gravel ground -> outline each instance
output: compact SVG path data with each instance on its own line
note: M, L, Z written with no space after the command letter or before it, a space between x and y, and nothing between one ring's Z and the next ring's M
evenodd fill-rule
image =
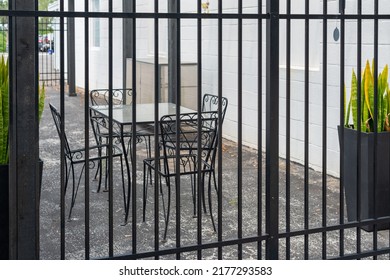
M49 102L59 107L59 89L47 88L46 106L40 126L40 154L44 164L41 206L41 259L60 259L60 142L50 113ZM113 245L114 255L130 254L136 249L137 253L154 251L154 190L149 186L146 214L146 222L142 222L142 197L143 175L142 160L145 156L144 145L138 145L137 150L137 186L135 227L136 231L136 248L132 248L133 238L133 216L124 227L122 184L120 178L119 161L114 161L114 200ZM238 208L237 147L236 143L223 139L222 180L222 240L236 239L238 235ZM258 159L257 151L243 146L242 203L242 237L255 237L258 232ZM97 183L93 178L94 170L91 170L90 188L90 258L103 258L109 256L108 192L96 193ZM326 255L328 259L340 255L340 230L328 231L324 240L321 233L310 234L306 239L301 235L289 238L290 259L304 259L305 243L308 249L308 259L321 259L323 244L326 243ZM82 181L72 216L72 221L65 221L65 250L67 259L85 259L85 233L84 182ZM290 231L296 231L305 229L304 185L303 166L292 163L290 174L291 185L290 196ZM189 178L181 178L180 205L181 222L180 229L181 235L180 246L197 245L197 218L193 218L193 205ZM66 130L68 138L74 148L84 146L84 96L80 94L76 97L65 97L66 119ZM308 228L317 228L322 226L322 174L310 169L309 187ZM339 180L328 175L326 196L327 225L337 225L340 221L339 208ZM172 208L167 240L162 241L164 222L160 204L160 249L176 248L176 193L173 189L172 198ZM280 164L279 226L281 234L286 231L286 184L285 161L281 159ZM217 234L214 232L209 213L202 215L202 243L217 242ZM357 228L344 230L344 254L355 253L357 241ZM257 259L257 243L247 243L242 246L243 259ZM361 251L372 250L374 241L373 234L361 230ZM236 245L223 248L223 259L237 259L240 248ZM378 248L389 248L389 230L378 232ZM217 259L217 249L207 249L202 252L203 259ZM286 238L280 238L279 255L281 259L286 257ZM262 194L262 232L265 228L265 196L263 187ZM212 191L212 202L215 220L217 220L217 199L215 191ZM197 251L180 254L182 259L197 259ZM69 208L70 191L66 195L66 214ZM174 259L177 255L166 255L161 259ZM262 256L265 251L265 243L261 242ZM262 170L264 175L264 155ZM93 140L91 132L91 144Z

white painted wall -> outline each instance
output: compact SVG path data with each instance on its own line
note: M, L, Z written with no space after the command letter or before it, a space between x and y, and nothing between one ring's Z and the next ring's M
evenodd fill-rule
M310 24L310 55L309 100L309 152L310 166L317 170L322 170L322 83L322 46L322 20L312 20ZM243 25L243 139L245 144L257 148L258 113L257 32L257 20L244 20ZM304 108L305 104L304 93L304 21L295 19L292 23L291 118L291 156L293 161L303 163L304 155ZM328 24L328 41L327 120L327 142L328 173L337 176L339 172L339 149L337 129L340 111L340 42L333 41L333 32L336 27L340 28L340 23L329 19ZM225 19L223 24L223 95L230 99L223 132L225 137L233 140L237 140L237 61L237 20ZM202 58L202 87L204 93L217 94L218 85L217 80L218 43L217 38L217 20L205 19L203 23ZM98 49L91 49L90 66L90 88L107 87L108 79L108 26L106 21L102 26L102 46ZM286 90L285 43L285 20L280 22L280 144L280 156L285 157ZM347 91L349 94L351 70L356 69L357 59L356 37L357 29L355 21L347 20L345 36L345 70ZM139 19L137 23L137 57L154 56L154 27L152 19ZM197 31L196 20L183 20L181 22L181 44L182 60L196 60L197 49ZM122 47L121 20L115 20L114 27L114 86L122 87ZM379 27L379 66L381 70L390 60L390 21L381 19ZM83 69L84 57L84 42L83 19L77 20L77 57L77 84L82 87L84 83ZM373 21L363 21L363 30L362 63L373 58ZM159 41L161 56L167 56L167 20L160 20ZM138 1L137 12L154 12L153 1ZM321 14L322 10L323 0L310 0L310 13ZM258 11L257 0L245 0L244 5L244 12L250 13ZM237 0L223 0L224 12L237 12ZM196 12L196 1L182 1L182 12ZM304 0L293 0L292 5L292 13L304 13ZM363 0L363 13L373 13L373 0ZM356 13L357 0L347 0L347 13ZM330 14L338 14L338 0L328 1ZM380 3L380 13L390 13L390 5L383 0ZM210 14L217 11L217 0L210 0ZM159 0L160 12L166 12L167 0ZM265 66L265 20L263 30L263 66ZM121 11L120 1L114 1L114 11ZM262 97L265 105L265 80L263 75ZM77 9L83 10L83 1L76 1ZM285 12L285 1L281 2L281 13ZM102 0L102 7L107 7L107 0ZM265 107L263 107L263 120L265 120ZM265 141L265 133L263 129L263 141Z

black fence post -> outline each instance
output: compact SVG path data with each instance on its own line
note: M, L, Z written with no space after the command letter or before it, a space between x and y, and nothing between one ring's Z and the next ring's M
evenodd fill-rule
M129 84L127 84L127 58L132 58L133 40L132 42L133 36L133 20L128 18L123 18L123 74L123 88L125 89L130 88L133 86ZM124 13L130 13L134 12L134 2L132 1L122 0L123 12ZM124 94L123 99L124 104L128 104L126 99L128 95ZM135 63L137 62L132 62Z
M39 259L39 153L38 110L38 83L37 54L37 17L12 17L10 23L11 38L10 51L10 136L9 140L10 148L9 174L10 180L9 184L10 198L10 259ZM33 11L37 9L37 0L27 1L11 0L10 4L11 10L24 11Z
M68 66L68 78L69 92L69 96L77 96L76 91L76 84L75 80L76 72L75 62L76 64L75 55L75 21L74 17L68 17L67 20L67 44ZM74 0L69 0L68 3L68 10L72 13L75 9Z
M266 259L278 259L279 242L278 238L279 228L279 0L267 0L267 12L269 16L266 26L266 50L267 54L266 61L266 231L269 236L266 243Z
M176 87L178 83L177 80L177 58L178 54L177 45L177 20L174 18L169 18L168 21L168 102L176 103L176 97L178 89ZM168 13L177 13L177 4L178 6L177 0L168 1Z
M340 14L344 13L346 6L346 1L344 0L339 0L339 12Z

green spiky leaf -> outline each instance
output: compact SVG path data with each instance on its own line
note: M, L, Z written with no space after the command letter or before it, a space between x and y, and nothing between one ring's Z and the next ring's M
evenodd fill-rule
M357 78L355 73L353 70L352 74L351 91L351 104L353 121L355 129L357 129L358 123L358 117L357 98Z

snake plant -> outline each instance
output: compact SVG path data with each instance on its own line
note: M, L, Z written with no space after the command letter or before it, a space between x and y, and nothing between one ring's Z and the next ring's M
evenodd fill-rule
M374 105L375 103L374 76L374 62L372 62L371 68L368 60L362 74L361 87L360 86L361 92L360 96L361 100L360 105L361 103L360 120L358 114L358 98L359 98L357 86L357 77L353 69L352 74L351 93L347 108L344 108L345 116L345 120L344 122L345 126L357 130L358 128L358 122L360 122L360 127L362 132L375 132L374 121L376 119L377 128L377 132L390 131L389 119L390 111L390 90L388 84L388 65L385 66L383 70L379 75L377 81L377 111ZM350 115L352 111L352 116L353 124L350 123ZM346 94L344 89L344 101Z
M2 57L0 64L0 165L8 164L9 156L9 145L8 141L9 129L9 75L8 58L7 60ZM44 107L45 91L44 85L39 88L39 119L41 118Z

